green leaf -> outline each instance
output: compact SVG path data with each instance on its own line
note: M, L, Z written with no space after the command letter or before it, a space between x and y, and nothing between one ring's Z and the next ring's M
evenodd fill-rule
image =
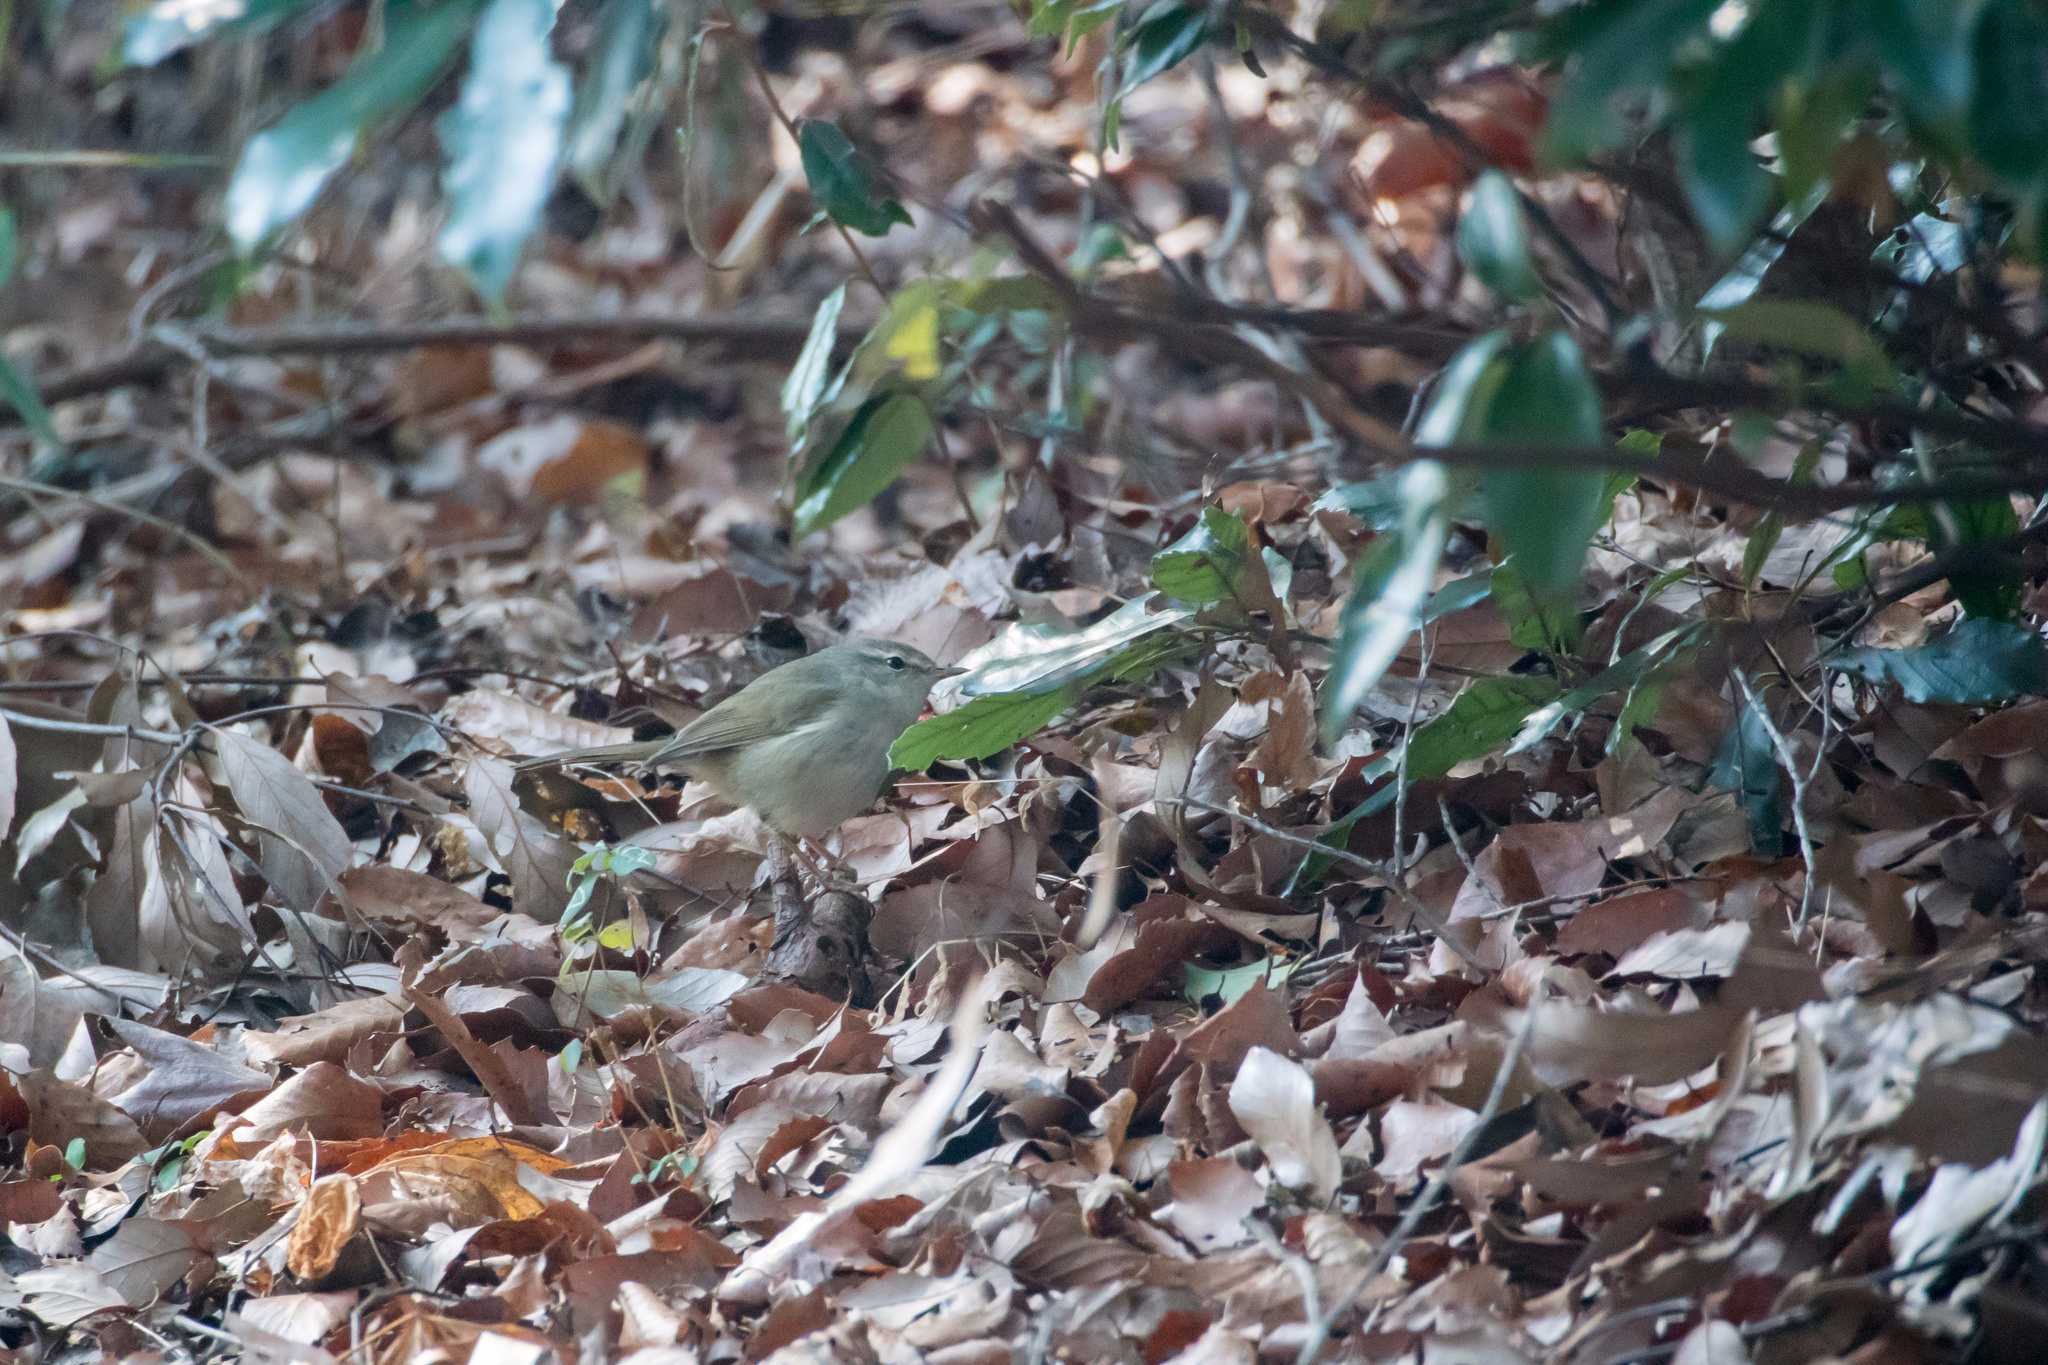
M636 873L653 869L659 861L654 850L641 846L599 844L581 854L573 863L565 884L570 894L559 922L559 930L564 942L577 943L589 938L588 906L598 885L621 882Z
M0 404L16 413L40 450L49 451L61 450L64 444L56 431L53 420L34 385L4 354L0 354ZM16 264L18 247L15 219L11 210L0 208L0 285L4 285L11 277Z
M1135 646L1195 618L1195 608L1166 601L1161 595L1153 594L1131 600L1097 622L1075 631L1042 624L1016 624L992 641L965 655L958 664L967 671L957 688L966 697L1018 692L1046 692L1118 671L1125 661L1143 653Z
M477 0L391 0L386 9L385 40L379 50L360 54L340 81L299 104L246 143L222 200L227 231L241 252L251 253L312 205L329 178L349 160L361 135L374 123L409 109L423 97L444 71L477 13Z
M1447 584L1432 595L1422 614L1422 623L1427 624L1446 616L1469 608L1487 599L1493 591L1490 573L1476 573Z
M597 203L609 206L616 194L615 166L619 164L619 140L632 96L650 74L668 9L649 0L603 0L594 21L598 37L577 87L564 144L563 162Z
M1696 217L1716 252L1731 253L1743 246L1769 207L1774 190L1751 148L1775 89L1789 76L1813 66L1830 7L1810 0L1760 0L1734 38L1724 44L1676 124L1679 175Z
M821 211L846 228L877 238L886 235L895 224L912 225L912 218L900 202L883 194L872 167L837 126L825 120L805 119L798 126L798 139L802 163L812 197Z
M1103 621L1081 631L1065 633L1019 626L960 660L970 673L962 679L961 693L973 698L958 709L914 724L891 745L890 763L900 769L920 770L939 758L979 759L997 753L1039 729L1077 702L1093 683L1142 677L1162 662L1184 652L1191 638L1169 628L1190 619L1191 609L1179 606L1148 614L1149 598L1128 603ZM1006 690L990 689L1000 681Z
M1314 510L1337 510L1353 517L1375 532L1386 532L1400 524L1405 510L1403 483L1405 469L1394 469L1370 479L1336 485L1321 495L1313 505ZM1450 495L1452 520L1477 524L1483 521L1484 514L1478 503L1476 480L1453 474Z
M1867 329L1840 309L1807 300L1756 298L1731 308L1701 309L1703 315L1715 321L1732 337L1838 362L1847 381L1872 390L1888 388L1894 375L1889 359Z
M889 761L893 768L919 772L941 758L981 759L1003 751L1047 724L1077 701L1083 689L1075 687L1039 692L1004 693L979 697L952 711L920 721L909 728L890 746Z
M1457 252L1468 269L1496 294L1511 302L1526 302L1536 297L1541 287L1530 257L1527 228L1520 201L1512 181L1500 171L1488 169L1475 181L1457 227Z
M791 442L800 442L812 416L825 394L832 355L838 341L838 325L847 294L847 285L842 283L821 301L804 344L781 389L781 404Z
M2023 566L2017 556L1986 555L1960 565L1950 576L1950 588L1969 616L2009 621L2018 617L2026 584ZM1950 548L1997 545L2020 532L2020 519L2009 497L1993 498L1947 504L1956 533Z
M1403 518L1398 531L1380 537L1361 560L1354 589L1344 607L1334 657L1322 691L1322 731L1326 742L1335 739L1419 625L1440 562L1449 526L1449 481L1442 465L1425 459L1402 470Z
M1600 0L1568 12L1549 29L1548 50L1569 60L1565 76L1551 104L1542 142L1544 160L1551 165L1572 164L1616 142L1624 130L1614 105L1625 97L1638 97L1662 86L1678 46L1696 33L1719 6L1721 0Z
M233 0L229 3L200 4L190 0L159 0L128 20L123 31L121 58L128 67L149 66L203 39L233 32L258 30L278 22L309 6L312 0Z
M1601 498L1607 481L1598 471L1494 469L1482 482L1489 524L1513 556L1517 572L1539 603L1575 616L1576 593L1587 549L1607 510ZM1480 444L1568 448L1599 446L1602 440L1599 394L1574 340L1557 330L1521 348L1492 396L1480 435Z
M1810 189L1804 197L1778 210L1771 220L1768 231L1751 243L1733 267L1705 292L1698 304L1699 311L1711 315L1713 310L1731 308L1747 301L1756 295L1769 271L1781 257L1795 232L1827 197L1828 185L1823 182ZM1702 329L1702 349L1709 354L1724 329L1710 317Z
M2022 185L2037 181L2048 166L2048 99L2044 99L2044 68L2048 68L2048 20L2031 0L1988 0L1979 21L1973 42L1976 70L1968 116L1972 147L1983 164L2011 183Z
M944 365L940 347L940 310L947 300L948 286L939 280L920 280L897 291L891 298L888 312L873 326L856 351L851 368L852 382L857 386L877 386L888 380L905 380L921 385L940 376Z
M1514 736L1529 714L1558 695L1558 685L1551 679L1531 675L1481 678L1465 688L1445 711L1414 731L1406 745L1405 770L1410 783L1442 777L1458 764L1492 753ZM1317 842L1333 848L1343 848L1354 825L1390 807L1400 792L1399 782L1388 782L1318 836ZM1317 882L1332 863L1328 854L1311 852L1296 869L1283 893L1291 896ZM1403 770L1402 751L1394 750L1366 766L1357 776L1367 783L1379 782Z
M1126 0L1034 0L1027 32L1033 37L1053 37L1059 39L1064 50L1070 53L1081 38L1112 20L1125 5Z
M1671 630L1626 655L1582 685L1574 688L1526 716L1507 751L1510 755L1526 751L1548 737L1567 717L1583 713L1588 707L1614 693L1631 691L1654 670L1667 665L1676 657L1706 636L1706 626L1696 623Z
M1899 91L1921 125L1939 129L1960 125L1973 88L1971 29L1982 9L1977 3L1930 3L1926 0L1861 0L1857 20L1879 55L1887 78Z
M1562 657L1570 653L1582 634L1582 624L1574 602L1539 598L1519 572L1515 560L1511 557L1493 568L1489 577L1495 603L1508 627L1510 642L1522 649Z
M1828 71L1815 80L1787 82L1777 94L1775 115L1784 197L1794 203L1829 185L1841 140L1877 92L1874 74L1866 65L1859 65Z
M11 409L19 416L39 447L49 450L61 450L64 444L56 429L52 418L35 387L7 357L0 355L0 403Z
M449 155L444 174L450 212L437 240L442 258L470 275L487 301L499 304L552 186L570 103L570 79L549 51L555 12L551 0L489 0L473 36L470 66L457 104L439 121L439 132Z
M1555 680L1536 676L1509 676L1480 679L1463 690L1446 710L1416 730L1407 747L1406 769L1411 782L1442 777L1457 765L1495 751L1515 736L1530 713L1559 695Z
M1234 597L1243 578L1250 554L1251 535L1246 523L1218 506L1206 507L1194 528L1154 556L1150 565L1153 584L1170 598L1200 606Z
M1991 619L1965 619L1945 636L1917 648L1894 650L1859 648L1844 651L1829 662L1831 667L1876 684L1896 683L1908 701L1986 705L2005 702L2048 691L2048 647L2037 633L2025 627Z
M1448 447L1472 440L1474 429L1484 421L1493 394L1506 374L1507 366L1499 358L1509 339L1505 329L1496 329L1470 341L1455 354L1439 376L1415 430L1415 444L1425 447Z
M932 415L922 399L909 393L876 396L862 406L823 460L799 482L794 517L794 532L801 537L823 528L866 503L888 486L923 450L932 430Z
M1748 819L1753 850L1764 857L1777 857L1782 850L1783 838L1782 782L1761 694L1746 699L1737 720L1725 737L1708 776L1709 783L1736 794L1737 803Z
M1197 50L1210 34L1207 5L1175 0L1165 0L1152 6L1130 32L1127 41L1127 54L1120 94L1125 94L1173 67Z

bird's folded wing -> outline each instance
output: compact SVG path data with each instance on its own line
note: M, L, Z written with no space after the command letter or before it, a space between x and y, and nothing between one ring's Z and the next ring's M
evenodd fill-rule
M742 746L787 732L785 727L777 723L776 717L758 712L724 715L715 709L697 718L678 732L660 749L653 762L674 762Z
M808 658L767 675L780 685L765 690L760 682L731 696L683 727L662 749L657 762L672 763L784 736L824 719L830 713L835 695L832 678L808 666Z

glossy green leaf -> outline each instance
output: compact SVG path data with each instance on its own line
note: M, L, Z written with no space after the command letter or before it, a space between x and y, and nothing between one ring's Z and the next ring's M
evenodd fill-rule
M1121 92L1125 94L1170 69L1200 48L1209 34L1208 5L1184 0L1164 0L1150 8L1129 33Z
M1394 469L1370 479L1338 484L1322 494L1313 505L1315 510L1337 510L1356 518L1368 529L1377 532L1389 531L1400 523L1404 508L1401 486L1404 470ZM1450 492L1453 521L1483 525L1484 511L1479 502L1476 478L1453 472Z
M991 642L970 652L958 662L966 671L957 688L966 697L1018 692L1045 692L1108 673L1119 660L1131 656L1133 648L1150 637L1193 620L1195 608L1166 600L1162 595L1152 594L1131 600L1097 622L1077 630L1042 624L1015 624Z
M598 204L609 205L615 196L620 137L634 93L654 69L654 57L668 10L650 0L603 0L595 17L596 39L577 86L564 142L563 163Z
M1859 648L1844 651L1829 661L1831 667L1873 683L1897 685L1908 701L1990 705L2048 692L2048 647L2037 632L2023 626L1990 619L1970 618L1933 642L1913 648L1894 650Z
M52 418L35 387L10 359L0 354L0 404L16 413L39 446L48 449L60 449L63 445Z
M1250 529L1241 519L1217 506L1206 507L1196 526L1165 549L1155 554L1150 564L1153 585L1172 599L1203 606L1237 595L1250 559Z
M1662 85L1679 45L1695 35L1719 6L1720 0L1596 0L1566 14L1548 30L1548 48L1554 55L1569 58L1563 79L1551 103L1542 143L1545 162L1554 165L1573 164L1619 140L1624 129L1615 107L1623 99L1638 98Z
M1494 567L1489 576L1493 599L1508 628L1509 641L1522 649L1560 656L1568 654L1578 641L1583 629L1574 599L1537 595L1521 574L1512 556Z
M1080 39L1111 21L1125 6L1127 0L1033 0L1028 29L1031 36L1058 38L1065 52L1071 52Z
M500 304L525 243L552 188L571 98L569 74L550 54L550 36L556 18L552 0L490 0L474 31L470 62L458 102L438 123L449 158L443 174L450 210L437 242L443 259L468 273L486 299Z
M1587 550L1607 511L1601 497L1607 480L1595 470L1490 469L1482 483L1489 524L1513 556L1518 574L1537 600L1571 610ZM1588 448L1603 443L1599 394L1574 340L1556 330L1519 349L1490 400L1480 443L1512 447Z
M1441 558L1449 526L1448 501L1450 483L1443 466L1425 459L1402 470L1403 518L1397 531L1380 536L1361 561L1354 588L1343 609L1337 643L1321 697L1321 726L1326 741L1334 740L1420 624Z
M1744 245L1769 207L1774 190L1751 148L1776 88L1789 76L1809 70L1820 56L1819 45L1830 9L1811 0L1759 0L1736 35L1721 47L1676 124L1679 176L1698 222L1717 251L1731 254Z
M1536 297L1541 289L1530 255L1527 225L1513 182L1499 170L1487 170L1475 181L1458 223L1457 251L1465 266L1496 294L1510 302L1526 302Z
M1046 626L1018 625L959 660L967 671L958 687L967 704L913 725L891 746L891 765L917 771L942 758L985 758L1013 745L1071 707L1097 682L1143 677L1161 662L1183 653L1192 641L1175 628L1193 618L1193 608L1168 603L1161 611L1158 597L1132 600L1101 621L1080 630L1064 631Z
M377 50L360 54L340 81L293 107L276 123L253 136L244 147L223 199L223 212L228 233L241 252L252 252L310 207L330 177L349 160L361 135L373 124L412 108L442 75L477 14L476 0L391 0L386 9L385 40Z
M1961 123L1973 86L1972 29L1983 5L1977 0L1859 0L1857 18L1861 31L1875 46L1886 74L1922 125L1938 129Z
M4 286L11 279L18 261L18 236L14 213L9 209L0 206L0 286Z
M1490 408L1492 395L1506 374L1507 366L1499 362L1510 337L1504 329L1495 329L1467 343L1452 358L1437 379L1414 433L1417 446L1442 448L1472 441Z
M1701 310L1733 337L1838 362L1847 381L1873 389L1888 387L1893 372L1890 361L1867 329L1845 313L1829 305L1806 300L1757 298L1731 308Z
M1950 589L1970 617L2010 621L2018 618L2026 586L2025 567L2017 556L1988 554L1975 563L1964 562L1950 576ZM1995 546L2020 532L2020 518L2010 499L2005 496L1947 504L1956 537L1945 548L1952 549Z
M1460 692L1449 707L1413 732L1405 747L1405 772L1410 783L1442 777L1458 764L1487 755L1510 741L1530 713L1559 695L1558 685L1551 679L1532 675L1481 678ZM1335 848L1343 847L1354 825L1390 807L1400 792L1399 782L1387 782L1318 837L1317 842ZM1294 895L1320 879L1332 862L1327 853L1309 853L1291 877L1283 894ZM1377 783L1404 770L1403 752L1398 749L1381 756L1357 774L1366 783Z
M1760 694L1745 700L1740 714L1724 738L1708 776L1711 784L1734 793L1748 821L1753 851L1763 857L1777 857L1783 848L1782 779Z
M1994 172L2015 185L2037 181L2048 167L2048 86L2043 74L2048 68L2048 18L2032 0L1991 0L1985 5L1974 38L1975 77L1968 112L1971 145L1978 158Z
M1422 613L1422 623L1426 624L1474 606L1490 597L1493 591L1490 573L1475 573L1447 584L1431 596Z
M149 66L204 39L231 33L261 30L309 7L313 0L227 0L223 3L203 4L188 0L159 0L130 17L123 28L121 60L130 67Z
M912 218L900 202L884 194L872 166L837 126L825 120L807 119L798 124L798 140L802 163L811 194L819 209L844 227L873 237L885 236L896 224L912 225Z
M908 771L921 771L940 759L982 759L1000 752L1039 730L1079 700L1082 690L1079 686L1048 691L995 694L977 698L954 710L917 722L892 744L888 758L892 767Z
M838 340L838 326L847 294L847 287L843 282L821 301L804 344L781 389L781 405L791 441L800 441L813 414L826 393L832 355Z
M1406 769L1410 782L1441 777L1459 764L1497 751L1516 735L1530 713L1559 695L1556 681L1535 675L1482 678L1465 688L1443 712L1415 731L1407 746Z
M1511 755L1528 750L1550 736L1565 719L1585 712L1589 707L1613 694L1630 692L1654 670L1666 665L1706 637L1706 626L1696 623L1671 630L1630 652L1585 683L1566 692L1527 715L1506 752Z
M793 531L800 537L817 531L870 501L885 488L922 452L933 428L931 414L923 400L909 393L877 396L861 406L826 456L798 482Z
M1702 349L1709 355L1722 332L1721 324L1712 320L1713 311L1737 306L1756 296L1770 270L1779 261L1794 233L1826 198L1828 185L1824 182L1812 188L1804 198L1780 208L1772 217L1768 229L1749 245L1728 272L1719 278L1702 296L1697 307L1708 317L1702 328Z

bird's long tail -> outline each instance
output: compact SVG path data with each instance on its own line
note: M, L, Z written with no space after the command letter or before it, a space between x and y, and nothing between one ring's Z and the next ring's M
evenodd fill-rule
M519 771L575 765L590 765L646 763L660 750L663 741L632 742L570 750L525 760L518 765Z

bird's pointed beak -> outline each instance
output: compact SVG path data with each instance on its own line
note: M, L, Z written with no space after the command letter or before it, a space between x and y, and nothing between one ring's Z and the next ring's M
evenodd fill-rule
M942 680L965 675L972 670L956 666L942 669L937 676Z

